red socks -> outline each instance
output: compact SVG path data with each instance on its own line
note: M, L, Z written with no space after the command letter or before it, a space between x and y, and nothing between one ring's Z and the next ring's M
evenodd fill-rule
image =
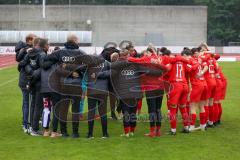
M124 127L124 133L127 134L130 132L130 127Z
M176 118L176 114L177 110L176 108L169 107L170 113L170 121L171 129L176 129L177 122Z
M206 115L204 111L203 113L201 113L199 114L200 118L200 123L201 125L205 125L206 123Z
M218 105L219 114L218 112L218 120L221 120L222 112L222 106L220 102Z
M215 108L213 106L209 106L209 120L210 122L214 122L214 112L213 108Z
M158 137L161 135L160 130L161 127L160 126L156 126L156 131L155 135Z
M183 124L186 128L186 126L190 126L189 125L188 115L186 107L181 108L183 107L179 107L182 117L183 121Z
M130 132L134 132L133 133L135 132L135 127L130 127Z
M189 101L186 105L187 114L190 115L190 106Z
M155 137L155 126L151 127L150 128L150 132L146 134L145 135L145 136L150 137Z
M214 103L213 108L213 121L214 123L218 121L219 112L218 103Z
M139 101L138 99L137 108L137 109L138 114L141 110L142 106L142 99L140 99Z
M205 113L206 123L209 119L209 107L207 106L203 107L205 108Z
M197 114L191 114L191 126L195 126L197 116L195 115Z

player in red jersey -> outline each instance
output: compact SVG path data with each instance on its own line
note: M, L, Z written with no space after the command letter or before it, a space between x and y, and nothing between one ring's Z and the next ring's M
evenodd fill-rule
M227 85L226 81L227 82L225 77L223 73L222 74L222 69L219 67L216 73L216 85L217 83L216 91L214 99L214 125L216 126L220 124L222 112L221 100L224 100L226 92ZM220 55L219 54L215 54L214 57L217 61L220 57Z
M200 122L200 126L201 130L205 131L206 123L206 116L204 107L206 103L207 98L207 85L204 75L207 72L208 68L207 64L206 62L202 62L201 58L199 58L200 50L199 48L194 48L190 51L192 52L192 57L191 62L192 60L192 69L189 75L190 75L191 88L192 88L190 96L190 106L191 116L191 120L190 124L191 124L189 129L190 131L194 131L195 130L196 116L197 118L196 112L197 114L197 109L199 109L200 113L199 112Z
M220 68L219 74L221 78L223 86L220 98L220 100L222 100L224 100L226 95L227 89L227 79L224 75L221 69ZM218 119L217 123L220 124L221 122L222 110L222 106L221 101L220 102L218 105L219 112Z
M200 46L201 50L200 57L204 63L205 62L206 62L208 67L208 71L204 74L204 76L206 80L208 88L207 96L208 100L206 106L205 105L206 117L208 121L207 126L208 127L213 128L214 126L213 122L214 120L214 113L213 106L214 98L216 91L216 84L215 73L218 67L216 61L212 55L214 55L209 52L209 49L207 45L205 44L201 44Z
M184 127L182 132L185 133L189 133L188 118L186 107L188 92L189 89L187 83L186 77L185 75L186 71L189 61L184 58L181 56L176 56L175 59L174 57L175 61L174 63L172 62L166 66L170 66L170 69L168 73L168 80L171 85L171 89L168 95L168 101L170 113L169 115L171 128L170 133L172 135L176 135L176 131L177 119L176 115L177 113L177 106L179 106L179 109L181 113L183 119L183 123ZM186 50L182 51L185 52L185 51Z
M161 120L161 110L162 102L164 91L163 81L162 81L161 77L157 76L147 76L143 75L140 80L141 80L141 88L145 93L148 106L149 119L150 123L150 132L144 135L151 137L160 136ZM144 56L140 58L136 58L130 57L129 56L128 61L132 62L137 63L151 67L151 66L154 67L153 64L156 65L164 66L163 64L165 60L164 59L163 57L158 57L158 56L155 51L154 48L150 47L144 52Z
M190 126L190 116L191 118L190 109L190 95L192 88L190 82L190 72L193 68L192 69L192 65L190 65L190 62L187 66L186 64L186 71L185 75L186 79L185 84L186 85L189 87L187 97L186 109L187 113L188 121L184 123L188 123L188 126ZM182 54L182 56L186 59L191 62L192 61L191 52L191 51L188 47L184 47L184 48L181 54ZM179 109L179 106L178 107Z

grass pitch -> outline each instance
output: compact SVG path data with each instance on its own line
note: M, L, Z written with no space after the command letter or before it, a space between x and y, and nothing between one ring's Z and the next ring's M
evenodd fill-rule
M207 132L195 132L188 135L179 133L174 137L163 134L169 130L169 126L168 122L163 122L162 137L158 138L147 138L142 135L148 131L149 124L144 122L138 123L138 125L135 137L129 138L123 138L119 136L122 132L122 122L109 120L109 128L110 138L105 140L101 139L101 130L99 120L95 126L95 139L89 140L85 138L87 131L87 122L80 122L80 134L81 138L77 139L67 138L68 139L61 138L55 139L39 137L32 137L23 133L21 129L21 95L20 90L17 85L18 73L16 67L0 70L0 160L7 160L19 159L30 160L73 160L77 159L100 160L114 159L119 160L137 159L168 160L227 160L236 160L240 159L240 95L239 91L240 87L240 62L226 62L220 63L228 80L228 91L226 100L223 103L223 116L222 125L214 129L208 129ZM163 107L163 111L166 115L166 106L164 102ZM147 110L145 101L143 105L143 110ZM180 123L178 126L180 131L182 126Z

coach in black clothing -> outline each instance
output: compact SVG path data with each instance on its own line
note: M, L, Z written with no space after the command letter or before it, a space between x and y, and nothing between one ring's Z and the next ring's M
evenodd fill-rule
M59 50L47 56L45 60L48 61L59 64L59 67L50 75L49 82L50 85L54 91L62 95L62 99L59 106L60 114L61 132L64 137L68 137L67 130L67 118L68 108L71 101L72 104L72 123L73 131L72 138L78 138L79 136L78 130L79 124L79 115L80 103L82 91L81 82L85 72L86 68L92 65L99 63L97 59L87 55L79 49L78 42L78 38L74 35L68 35L67 41L64 45L64 49Z
M20 66L25 68L28 77L28 88L30 91L32 95L31 115L31 125L32 129L31 134L33 136L38 136L39 134L39 122L43 107L42 99L42 95L40 91L41 89L41 68L43 68L41 61L42 60L42 56L46 55L47 52L49 48L48 41L47 39L39 38L38 45L34 46L34 48L30 49L27 54L24 58L24 60L19 63Z
M101 53L101 55L106 61L111 62L112 62L111 57L112 55L117 53L118 54L121 52L116 48L117 46L118 45L112 42L110 42L108 43L104 46L104 49ZM110 102L111 114L112 119L117 120L116 114L115 114L117 98L115 97L113 93L114 93L112 85L109 80L108 88L109 90L109 94L108 94Z
M163 73L161 68L157 69L148 68L148 67L128 62L127 59L130 53L126 50L122 50L124 51L121 51L119 60L111 64L111 80L114 91L116 95L120 100L120 104L122 109L123 115L124 132L123 136L129 136L129 133L133 134L136 126L136 122L137 118L136 119L137 100L143 97L140 86L140 77L142 74L159 76Z
M18 64L19 77L19 81L18 84L22 92L22 123L24 132L27 132L27 127L29 111L29 93L27 89L26 90L27 80L27 74L25 71L24 67L20 67ZM16 59L17 62L21 62L24 58L27 53L27 49L32 47L33 41L33 40L36 36L34 34L30 34L26 36L26 43L22 42L23 41L18 42L16 46L15 45Z
M95 113L98 109L101 120L103 137L101 138L105 138L109 137L109 135L107 129L107 99L109 88L110 68L110 64L108 61L104 61L106 62L100 64L97 66L88 68L87 75L88 75L87 79L87 83L88 91L87 89L88 103L88 133L87 138L92 138L93 136L94 121L95 115Z

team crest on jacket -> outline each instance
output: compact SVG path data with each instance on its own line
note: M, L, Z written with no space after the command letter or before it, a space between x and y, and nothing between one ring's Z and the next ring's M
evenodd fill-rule
M31 66L36 66L37 63L36 60L30 59L30 62Z

